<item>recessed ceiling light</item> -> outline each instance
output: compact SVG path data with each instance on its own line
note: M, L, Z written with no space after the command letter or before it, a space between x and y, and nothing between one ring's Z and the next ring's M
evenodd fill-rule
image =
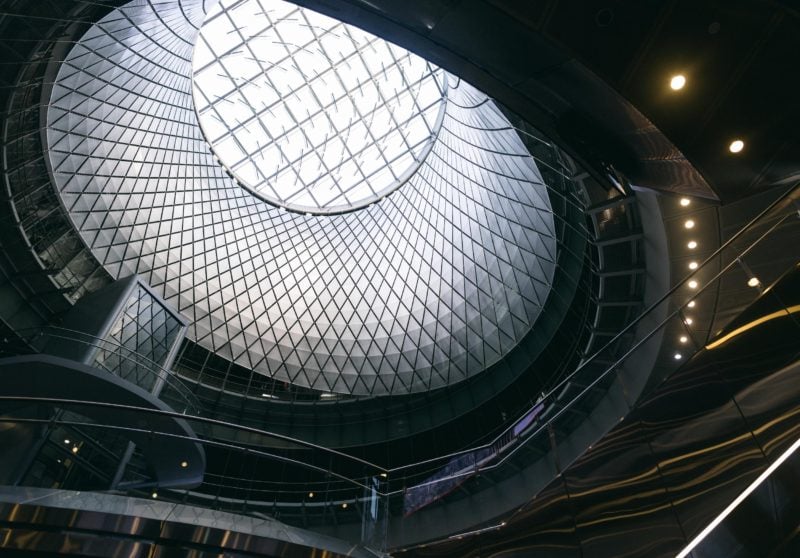
M757 277L753 277L748 280L747 285L751 287L756 287L760 285L760 281Z
M690 199L686 198L681 198L680 201L680 205L684 207L686 207L690 205L691 201Z
M697 246L697 242L693 240L688 242L687 247L690 249L695 249Z
M742 151L744 147L744 143L741 139L737 139L733 141L732 141L729 146L729 151L732 153L738 153Z
M341 507L344 509L345 509L349 506L348 505L345 501L345 503L343 503Z
M685 322L687 325L691 325L693 322L692 318L687 317L685 320Z
M158 497L158 494L155 490L151 495L154 499Z
M695 301L691 301L686 305L690 308L694 308L696 304L696 302Z
M313 498L314 497L314 493L313 492L309 492L308 495L309 498Z
M188 462L184 460L185 461L181 461L180 466L182 468L187 468L188 466Z
M686 336L681 336L679 339L680 342L683 343L687 343L688 341L688 337Z
M73 446L72 451L73 453L77 453L79 450L78 446Z
M67 444L71 443L70 442L70 439L66 438L65 440L64 438L64 443Z
M686 77L681 74L677 74L672 77L670 81L670 85L671 89L676 91L680 90L685 86L686 82Z
M676 360L680 360L682 357L683 356L679 353L675 353L673 358Z
M695 222L693 220L689 219L690 220L685 221L684 225L686 229L691 229L695 226Z
M698 265L698 263L694 261L693 261L688 264L689 269L693 270L697 269Z
M688 282L688 287L692 289L696 289L698 285L698 282L694 280L692 280Z

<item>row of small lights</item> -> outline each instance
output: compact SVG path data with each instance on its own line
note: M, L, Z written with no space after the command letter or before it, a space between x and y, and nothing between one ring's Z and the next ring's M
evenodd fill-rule
M670 84L670 88L674 91L678 91L683 90L687 83L687 79L685 75L681 74L676 74L671 77ZM745 145L743 139L735 138L730 143L728 147L729 151L734 154L738 154L744 149Z
M683 90L687 83L687 79L685 75L681 74L676 74L671 77L670 82L670 88L674 91L678 91ZM735 137L729 144L728 149L731 153L736 154L741 153L745 145L743 140ZM691 219L687 219L684 223L684 227L689 231L695 227L695 221ZM688 249L692 250L696 249L698 245L697 241L690 239L687 244ZM691 203L690 199L685 197L680 199L680 203L681 207L688 207ZM698 287L698 283L694 278L687 283L688 287L693 290ZM699 264L693 260L688 263L689 270L693 271L697 269ZM755 288L759 283L758 279L753 277L748 281L748 285ZM678 340L682 344L688 343L689 339L687 335L681 335ZM693 299L687 303L687 308L693 308L697 305ZM692 318L687 316L684 321L687 326L690 326L693 322ZM679 360L683 357L681 353L677 352L673 355L675 360Z
M687 219L684 223L684 227L688 230L694 229L695 225L695 221L691 219ZM688 250L695 250L698 246L697 240L690 239L687 244ZM680 199L680 206L686 208L691 204L691 199L684 197ZM688 263L688 268L693 271L697 269L699 265L697 261L693 260ZM698 286L698 282L692 278L687 284L690 289L696 289ZM682 344L686 344L689 340L688 335L681 335L678 340ZM682 88L685 83L683 76L675 76L672 82L673 89L675 89L675 81L677 77L683 78L680 86L678 89ZM687 304L687 308L693 308L697 305L695 300L690 300ZM687 316L684 321L687 326L691 325L693 322L692 318ZM675 360L680 360L683 356L680 352L676 352L673 356Z
M761 284L759 278L752 276L747 280L747 286L755 288ZM688 230L694 229L695 225L695 221L691 219L687 219L684 223L684 227ZM699 285L698 280L692 279L687 282L687 286L693 290L697 289ZM687 244L688 250L693 250L697 248L698 244L696 240L690 239ZM680 198L680 206L687 207L691 204L691 200L687 198ZM693 271L697 269L699 264L695 260L689 261L688 268ZM689 340L688 335L681 335L678 340L682 344L686 344ZM691 326L693 322L692 317L686 316L683 321L687 326ZM689 308L693 308L697 305L695 300L691 300L685 305ZM677 352L673 355L675 360L682 360L682 354Z

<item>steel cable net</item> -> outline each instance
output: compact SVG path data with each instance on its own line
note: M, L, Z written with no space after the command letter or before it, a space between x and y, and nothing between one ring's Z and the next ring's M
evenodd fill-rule
M136 0L110 13L86 32L60 67L47 112L47 145L54 184L74 225L94 254L114 278L137 273L191 322L188 336L214 353L275 379L322 391L360 395L394 395L435 389L463 380L498 362L531 330L550 291L556 260L556 234L548 194L533 160L512 127L489 98L462 81L447 75L446 98L428 150L394 192L354 211L327 215L305 215L277 207L238 183L216 157L199 124L193 96L192 64L195 42L210 5L199 0L152 2Z

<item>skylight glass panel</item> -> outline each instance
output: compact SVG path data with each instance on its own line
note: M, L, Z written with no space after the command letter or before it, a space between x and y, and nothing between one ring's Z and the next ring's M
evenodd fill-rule
M374 202L395 190L421 164L434 141L445 105L446 79L443 71L417 56L361 30L287 2L251 0L220 0L208 13L197 39L193 64L193 93L200 126L217 158L241 185L270 203L298 212L324 214L352 211Z

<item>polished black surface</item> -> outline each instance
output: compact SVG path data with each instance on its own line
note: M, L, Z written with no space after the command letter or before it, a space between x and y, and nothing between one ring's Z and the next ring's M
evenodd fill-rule
M800 436L800 324L797 319L800 311L800 268L796 266L699 352L645 398L613 430L567 468L548 488L509 516L497 518L494 524L507 523L498 529L409 549L399 555L422 556L535 556L539 555L657 557L674 556ZM796 493L790 481L773 481L772 496L783 501L774 518L783 525L783 537L775 536L759 545L741 545L737 557L784 556L795 543L794 527L800 522ZM737 540L752 541L751 525L740 520L732 530ZM696 556L728 556L722 545ZM753 521L753 532L778 529ZM792 478L790 466L780 476Z
M713 558L719 556L734 558L767 557L794 557L800 555L800 499L796 498L797 487L800 480L800 452L795 451L760 484L727 516L690 551L689 558Z

